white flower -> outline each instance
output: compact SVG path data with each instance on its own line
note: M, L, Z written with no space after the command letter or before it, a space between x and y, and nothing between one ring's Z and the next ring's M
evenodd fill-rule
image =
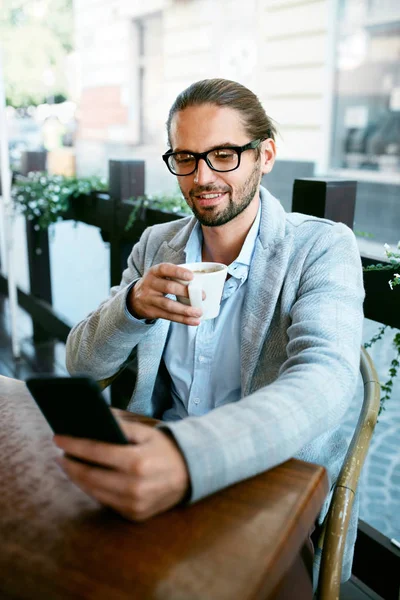
M393 282L390 280L388 283L390 287L391 290L393 290Z
M399 278L400 278L400 274L396 273L395 272L394 277Z
M390 251L390 244L389 246L386 242L384 245L384 248L386 252Z

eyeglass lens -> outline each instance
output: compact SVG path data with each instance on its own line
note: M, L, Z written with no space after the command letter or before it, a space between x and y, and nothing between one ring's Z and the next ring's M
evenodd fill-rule
M239 156L236 150L229 148L222 149L218 149L208 152L207 159L213 169L220 171L229 171L234 169L238 166ZM171 155L168 160L170 168L175 174L182 175L194 172L196 165L196 158L193 154L187 153L176 153L178 154Z

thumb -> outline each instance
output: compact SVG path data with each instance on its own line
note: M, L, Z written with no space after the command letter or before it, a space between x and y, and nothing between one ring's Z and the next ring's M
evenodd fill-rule
M119 423L121 427L129 442L136 444L142 444L148 441L152 436L153 430L153 426L146 425L139 423L120 421Z

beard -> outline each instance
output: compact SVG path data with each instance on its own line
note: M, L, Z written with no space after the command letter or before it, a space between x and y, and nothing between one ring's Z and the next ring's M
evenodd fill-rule
M199 186L189 191L188 197L184 195L186 201L197 219L202 225L210 227L217 227L225 224L237 217L248 207L255 196L259 187L261 179L261 174L260 161L257 161L251 174L238 190L236 194L238 200L234 200L232 196L232 188L229 186L223 189L210 186ZM203 207L199 210L195 204L195 196L201 193L219 193L223 192L229 194L229 204L218 213L218 206Z

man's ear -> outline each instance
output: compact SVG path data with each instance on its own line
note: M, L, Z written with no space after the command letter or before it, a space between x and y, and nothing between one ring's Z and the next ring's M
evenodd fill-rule
M269 138L261 143L261 170L263 174L269 173L273 168L276 156L276 146L275 141L271 138Z

